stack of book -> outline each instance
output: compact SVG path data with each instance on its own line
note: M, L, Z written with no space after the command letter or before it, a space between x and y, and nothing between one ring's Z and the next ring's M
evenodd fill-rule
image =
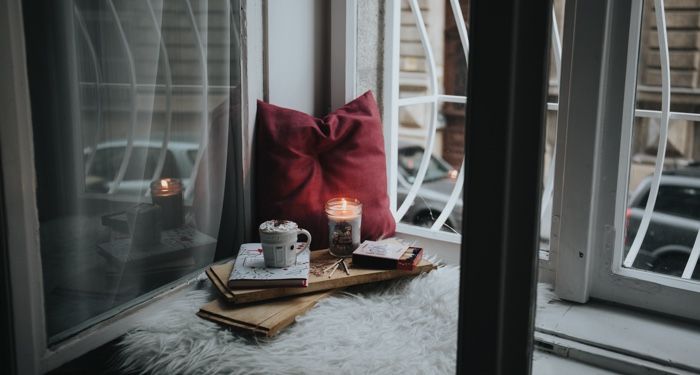
M328 250L302 252L298 257L296 264L285 268L265 268L260 244L242 244L236 260L210 266L206 273L219 294L219 298L202 306L196 315L239 331L258 335L273 336L292 323L297 316L309 310L321 299L331 294L336 290L351 286L417 275L435 269L434 264L422 258L422 249L406 246L398 257L394 256L397 251L390 239L361 246L358 250L365 249L351 259L340 260L329 254ZM391 255L382 252L382 257L375 257L380 251L379 247L390 244Z

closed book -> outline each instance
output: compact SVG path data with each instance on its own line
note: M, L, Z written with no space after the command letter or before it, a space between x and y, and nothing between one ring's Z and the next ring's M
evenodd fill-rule
M237 305L232 305L223 300L218 299L204 305L196 314L200 317L218 323L240 332L271 337L275 335L294 322L296 317L303 314L310 309L321 299L332 294L332 291L322 291L316 293L251 304Z
M423 255L423 249L418 247L409 247L404 245L400 242L391 240L383 241L366 241L362 243L360 247L353 252L353 263L358 267L377 269L391 269L412 271L416 268L422 259Z
M306 287L308 284L308 280L310 265L310 254L309 250L305 250L298 255L295 263L287 267L278 268L266 267L265 264L261 243L248 243L242 245L234 263L233 268L228 280L227 285L230 289L243 288L297 287ZM304 244L299 244L299 246L304 246Z

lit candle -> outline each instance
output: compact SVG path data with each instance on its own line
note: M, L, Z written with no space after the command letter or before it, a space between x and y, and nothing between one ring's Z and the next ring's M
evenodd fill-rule
M325 208L329 223L329 250L332 255L339 257L347 257L351 256L353 251L360 245L360 233L361 227L362 205L357 199L351 198L333 198L326 203Z
M161 210L162 224L163 229L171 229L179 227L183 224L184 219L183 210L183 198L181 182L177 179L171 178L165 178L151 183L151 194L153 204L160 206Z

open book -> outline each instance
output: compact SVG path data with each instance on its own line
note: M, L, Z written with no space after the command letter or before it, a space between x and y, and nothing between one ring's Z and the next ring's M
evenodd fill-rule
M307 287L310 264L310 252L308 249L302 252L297 256L296 263L288 267L280 268L273 268L265 266L262 248L260 243L247 243L241 245L240 249L227 283L228 287L232 289L239 288L295 287ZM304 243L300 243L296 246L304 246Z

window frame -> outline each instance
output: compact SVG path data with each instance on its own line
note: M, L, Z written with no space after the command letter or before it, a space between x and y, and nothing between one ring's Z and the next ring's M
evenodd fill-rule
M160 288L147 300L129 308L49 347L46 332L42 272L39 238L39 224L35 192L36 182L33 149L32 122L28 83L22 5L21 0L7 0L0 10L0 47L7 53L0 57L0 78L8 84L0 86L0 108L5 114L1 120L0 137L4 209L0 214L7 218L7 242L12 313L14 330L16 373L36 374L46 372L118 337L151 312L162 298L184 288L189 280L201 270ZM242 126L234 131L233 138L238 145L239 155L233 159L241 162L236 169L237 179L242 186L242 206L239 213L244 219L243 233L251 232L249 225L252 214L252 198L251 151L257 99L263 99L264 25L262 0L241 0L241 22L242 36L241 78L242 92Z
M384 33L383 90L384 106L383 110L385 145L387 162L388 192L392 212L397 219L399 178L398 162L399 110L404 102L429 104L434 103L438 109L444 103L467 103L467 97L460 95L427 94L422 96L405 98L399 98L400 75L401 15L402 0L388 0L386 4ZM438 240L456 251L462 240L462 235L437 228L424 228L397 220L397 232L404 235ZM556 21L556 10L552 9L550 36L551 40L551 52L555 64L556 80L550 83L558 86L561 67L561 34ZM554 169L551 165L546 172L541 209L541 216L544 221L552 205L552 188L554 177ZM548 270L544 273L550 275L553 267L548 248L542 248L540 252L540 268ZM456 17L455 7L459 7L459 0L455 0L446 5L445 12L450 13L452 17ZM546 102L546 112L558 112L558 102ZM463 177L468 166L464 161L457 183L461 185L465 184ZM461 48L469 49L468 31L465 26L466 40L462 41ZM453 206L446 218L445 222L455 215ZM457 187L457 193L461 198L463 187ZM421 100L434 95L433 101ZM418 22L413 15L412 22ZM546 275L545 279L549 280L552 278ZM417 194L413 203L419 198ZM552 166L555 158L552 156ZM406 0L409 4L412 0ZM419 132L425 132L422 128ZM421 185L427 181L421 181ZM455 204L459 204L459 198Z
M642 0L607 1L603 0L568 0L566 6L564 44L562 71L569 73L562 80L557 134L556 167L551 247L556 259L555 292L561 298L585 304L591 297L696 320L700 305L700 293L680 288L676 278L644 271L621 268L621 252L615 251L624 237L624 213L626 209L629 160L628 159L631 125L635 115L635 100L640 30L642 18Z
M383 97L384 103L383 114L385 146L387 163L386 167L387 173L388 193L392 212L397 222L397 232L402 234L439 240L457 251L462 239L460 234L443 231L441 226L435 229L429 228L424 228L400 222L398 212L401 208L397 201L398 197L398 165L399 109L402 105L399 95L399 78L401 23L401 0L387 0L386 7L384 33L383 88ZM423 95L412 99L419 99L416 103L409 99L404 105L421 104L433 105L432 111L439 112L439 105L449 102L466 104L466 96L440 94L434 86L435 93ZM452 204L456 205L463 190L463 186L458 186L464 177L464 168L460 171L454 191L456 195L454 201L451 196L447 204ZM431 42L425 40L421 44L426 51ZM437 71L431 71L429 75L434 75L433 80L437 83ZM444 216L444 223L453 212L451 208L449 213ZM449 12L453 11L448 5L444 11ZM420 12L420 7L415 3L416 12ZM417 189L424 183L421 177ZM425 53L433 59L432 51ZM433 117L433 122L437 122L437 113ZM430 139L431 135L426 132L426 136ZM417 191L413 201L418 198ZM404 209L403 216L410 205ZM421 34L427 39L427 33ZM436 130L432 136L437 137Z

